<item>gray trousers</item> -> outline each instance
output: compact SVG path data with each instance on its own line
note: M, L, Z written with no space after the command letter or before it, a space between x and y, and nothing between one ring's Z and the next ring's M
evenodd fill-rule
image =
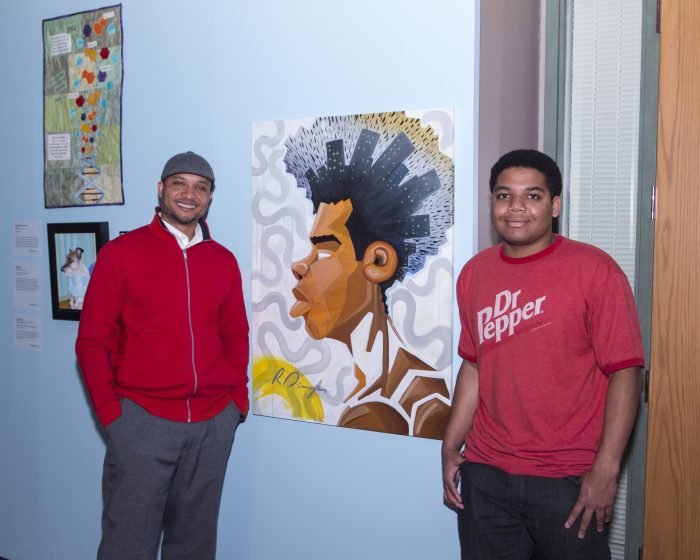
M125 398L122 402L123 414L107 427L107 445L103 475L103 494L102 539L98 553L98 560L155 560L162 531L161 560L205 560L215 558L218 514L226 468L240 413L233 402L215 417L207 421L194 423L173 422L154 416Z

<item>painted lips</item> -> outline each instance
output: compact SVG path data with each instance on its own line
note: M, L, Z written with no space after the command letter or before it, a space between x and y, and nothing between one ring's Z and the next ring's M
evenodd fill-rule
M298 301L292 307L289 312L289 315L293 318L301 317L307 313L311 308L311 306L301 291L296 287L292 291L294 296Z
M306 314L311 308L310 304L307 302L302 302L298 302L290 309L289 314L293 318L301 317Z

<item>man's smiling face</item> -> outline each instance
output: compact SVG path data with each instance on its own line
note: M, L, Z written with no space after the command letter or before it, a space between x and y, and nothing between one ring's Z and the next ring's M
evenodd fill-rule
M205 216L210 204L212 197L210 180L201 176L187 173L177 173L158 183L158 193L161 209L161 218L184 233L191 237L198 221Z
M544 174L534 168L520 167L511 167L504 170L498 175L491 198L491 215L494 226L502 242L504 252L507 256L522 257L537 253L547 247L552 242L552 220L560 214L560 197L551 197Z

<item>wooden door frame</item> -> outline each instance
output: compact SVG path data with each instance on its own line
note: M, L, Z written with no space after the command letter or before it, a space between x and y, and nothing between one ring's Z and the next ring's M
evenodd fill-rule
M698 524L700 517L700 458L700 377L698 373L700 320L700 221L697 214L700 204L700 110L697 103L700 98L700 36L700 4L695 0L663 0L661 7L658 124L656 214L652 314L652 328L646 494L644 525L644 558L653 560L697 558L700 547Z

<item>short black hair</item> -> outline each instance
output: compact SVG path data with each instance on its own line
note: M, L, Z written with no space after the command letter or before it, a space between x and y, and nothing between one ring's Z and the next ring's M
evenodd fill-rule
M307 173L315 214L321 203L333 204L345 200L350 200L354 207L346 225L353 240L357 261L362 260L366 248L374 241L383 240L390 243L396 249L399 262L395 276L399 279L403 278L409 257L416 252L415 238L430 237L430 216L426 214L413 214L421 208L424 199L440 188L440 182L434 170L402 182L408 170L401 164L415 149L405 134L400 133L374 163L371 156L380 134L364 129L361 133L351 161L347 165L344 159L344 143L343 138L327 142L327 164L317 170L309 169Z
M530 168L541 172L545 177L547 187L552 198L561 196L562 188L562 178L560 170L556 162L551 158L545 154L539 151L530 149L518 149L505 154L492 166L489 183L490 191L493 193L499 174L507 169L515 167Z
M287 171L295 177L298 187L305 189L315 214L321 204L351 200L353 211L346 224L352 240L357 261L362 260L366 248L374 241L381 240L391 244L397 252L398 264L395 275L380 285L383 294L393 283L421 270L428 255L436 255L440 246L447 242L446 231L453 223L453 168L451 158L441 153L438 147L438 137L431 127L424 127L421 122L402 113L373 114L318 118L309 129L303 128L286 142L287 153L284 158Z

